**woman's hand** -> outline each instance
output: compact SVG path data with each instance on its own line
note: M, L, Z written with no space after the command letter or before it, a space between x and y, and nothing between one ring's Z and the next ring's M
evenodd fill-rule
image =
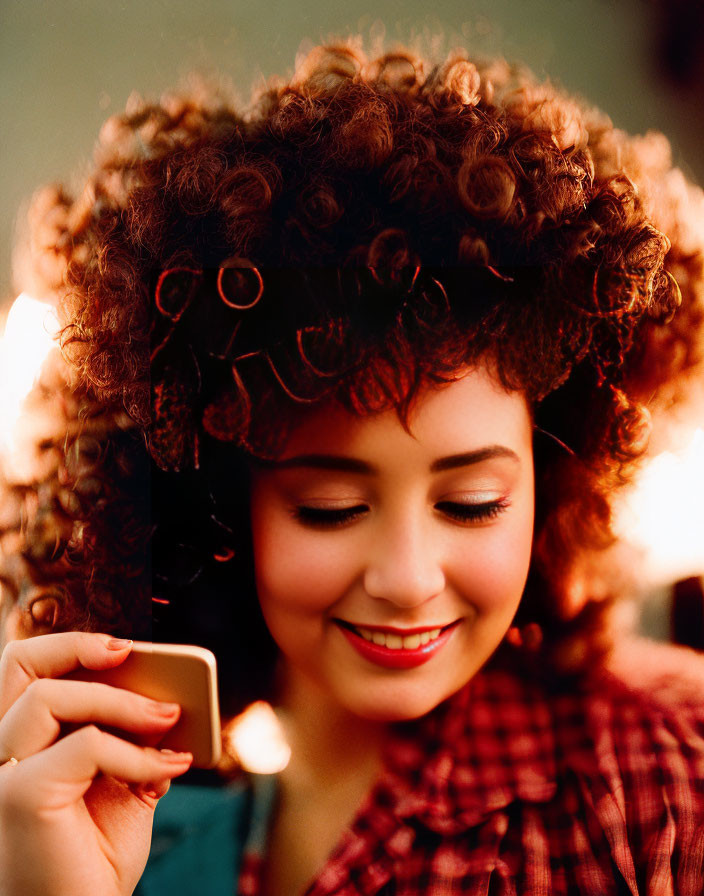
M0 660L0 764L0 814L0 895L7 896L124 896L132 893L145 866L149 850L153 812L159 798L167 792L170 780L188 770L191 754L162 753L156 748L138 746L102 729L109 726L155 742L177 722L179 706L158 703L125 690L98 683L58 679L79 666L95 670L114 668L128 656L132 642L118 642L106 635L72 632L46 635L9 643Z

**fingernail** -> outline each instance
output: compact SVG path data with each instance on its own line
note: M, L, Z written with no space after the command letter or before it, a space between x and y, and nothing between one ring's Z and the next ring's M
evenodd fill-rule
M108 649L113 650L122 650L132 645L132 640L128 639L112 638L108 640L106 645Z
M177 753L168 749L162 749L160 752L163 759L169 763L180 764L192 761L193 757L190 752L183 752Z
M179 704L173 703L163 703L156 701L151 701L148 708L154 713L160 716L167 717L172 717L180 709Z

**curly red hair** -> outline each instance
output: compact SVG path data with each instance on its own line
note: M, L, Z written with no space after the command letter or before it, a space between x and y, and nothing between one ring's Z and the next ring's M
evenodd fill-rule
M458 51L436 66L404 49L372 60L348 45L317 47L286 81L273 81L245 111L220 94L198 89L151 104L137 101L103 128L93 170L78 196L56 187L38 196L33 211L32 276L57 297L64 317L63 348L95 403L125 410L145 433L151 454L156 535L142 544L144 569L153 558L154 597L172 607L156 614L166 636L178 638L195 602L212 641L223 629L223 614L232 613L231 635L254 604L247 545L245 457L275 455L305 405L332 396L360 414L396 406L404 420L421 386L451 379L462 365L489 358L505 387L525 392L536 420L537 519L533 563L518 621L539 624L548 656L565 664L586 658L586 646L602 645L599 608L571 601L571 578L581 552L607 544L613 490L626 480L647 443L647 403L658 395L671 402L684 378L700 363L703 280L700 194L671 169L666 145L658 135L636 140L613 128L604 116L506 63L477 64ZM234 609L223 600L236 578L249 596ZM95 576L100 556L85 552L85 576Z
M25 636L53 628L128 631L138 638L151 638L151 609L148 593L150 583L145 573L144 546L150 536L149 509L149 464L143 450L143 439L125 412L112 412L90 401L57 354L52 353L26 402L23 424L31 420L31 426L19 427L11 458L21 457L21 464L11 463L0 483L0 612L15 611L17 632Z

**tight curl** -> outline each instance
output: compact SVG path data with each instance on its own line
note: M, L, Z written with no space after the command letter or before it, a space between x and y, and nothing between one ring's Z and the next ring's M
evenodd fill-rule
M32 277L55 295L64 316L62 347L95 403L126 412L143 432L151 455L154 535L143 544L143 563L153 562L156 631L191 638L196 614L206 642L216 643L229 614L228 645L244 629L249 643L256 615L246 521L246 457L274 457L304 408L331 397L360 415L395 406L405 422L421 387L451 380L463 365L488 361L506 388L525 392L536 424L537 519L533 561L517 623L540 627L546 667L580 668L605 646L601 607L574 601L573 579L581 553L608 545L613 491L628 479L647 444L648 409L655 397L670 403L701 360L703 196L672 169L664 137L630 139L600 114L506 63L477 64L458 51L436 66L404 49L371 60L350 45L316 47L289 80L270 83L244 111L227 97L199 88L154 104L137 101L103 128L93 171L78 196L56 187L38 196L33 211ZM262 665L271 652L249 646L247 662ZM98 575L98 559L86 554L86 577ZM243 596L232 606L232 581Z
M21 460L9 464L0 480L0 607L5 617L10 609L15 609L17 631L25 636L52 629L132 632L135 638L150 638L152 625L150 601L145 598L151 585L149 571L144 562L144 546L149 536L149 466L137 428L124 412L112 413L92 403L74 383L57 353L50 358L28 398L12 456Z

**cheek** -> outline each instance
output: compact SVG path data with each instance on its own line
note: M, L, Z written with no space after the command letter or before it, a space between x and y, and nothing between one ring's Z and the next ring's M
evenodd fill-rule
M343 595L354 577L349 549L345 550L332 539L321 538L320 534L302 529L289 519L264 514L252 516L253 550L257 588L262 608L266 616L273 612L282 611L297 614L315 613L332 605Z
M521 598L527 577L531 557L532 539L532 520L522 518L513 525L486 531L486 537L472 547L471 552L466 554L463 562L458 564L458 587L481 615L499 611L508 612L512 615Z

